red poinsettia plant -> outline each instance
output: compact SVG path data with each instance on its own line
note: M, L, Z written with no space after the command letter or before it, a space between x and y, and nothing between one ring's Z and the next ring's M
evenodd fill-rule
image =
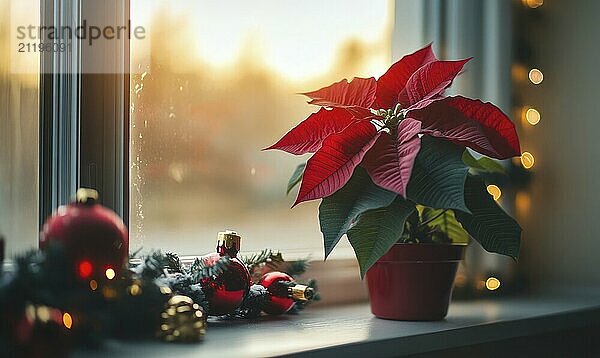
M295 205L305 201L324 198L318 212L324 239L326 257L346 233L359 259L362 274L397 241L413 242L460 241L471 236L489 251L518 257L521 228L494 201L487 192L481 172L500 167L488 158L475 159L465 147L482 155L498 159L505 159L520 155L519 141L513 122L495 105L460 96L446 96L444 92L462 71L469 60L445 61L436 59L431 44L395 62L381 78L355 78L349 83L346 79L315 91L304 93L310 99L309 103L323 107L290 131L268 149L278 149L296 155L315 153L292 176L288 189L301 182Z

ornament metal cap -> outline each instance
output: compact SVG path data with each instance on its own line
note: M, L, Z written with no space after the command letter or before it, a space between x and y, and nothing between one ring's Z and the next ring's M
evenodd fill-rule
M84 204L96 202L98 200L99 196L98 192L96 190L89 188L79 188L76 193L76 201L79 203Z
M297 301L307 301L312 299L314 295L314 289L305 285L304 285L297 284L289 288L289 293L292 299L296 300Z
M235 257L240 250L241 246L241 236L237 232L230 230L226 230L218 233L217 244L217 251L222 254L227 254L232 257Z

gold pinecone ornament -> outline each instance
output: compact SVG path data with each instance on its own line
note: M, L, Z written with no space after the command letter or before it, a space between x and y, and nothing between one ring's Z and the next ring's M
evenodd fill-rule
M205 311L189 297L180 295L175 295L169 299L164 310L161 314L161 320L157 336L168 342L196 342L202 340L205 333L207 324Z

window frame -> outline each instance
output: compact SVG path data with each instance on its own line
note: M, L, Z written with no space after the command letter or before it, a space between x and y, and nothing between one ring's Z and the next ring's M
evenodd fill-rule
M81 45L81 40L64 40L73 52L42 53L40 57L40 76L39 189L39 228L56 208L71 201L78 187L95 188L100 194L102 203L116 212L129 228L130 110L129 41L112 41L112 48L98 48L93 51ZM343 303L362 302L367 300L365 282L356 279L359 273L358 264L354 258L329 259L326 270L324 262L316 262L307 269L306 276L316 278L325 287L332 288L322 290L327 296L326 305ZM124 24L129 19L130 0L102 0L101 7L91 6L89 2L69 0L41 0L41 26L78 26L83 20L100 19L110 15ZM114 53L109 64L115 69L114 73L82 74L82 63L88 58L107 54Z
M40 188L39 227L56 208L69 202L79 187L94 188L100 192L102 204L112 209L128 224L129 192L129 42L126 38L98 42L93 46L84 46L83 38L44 40L44 42L63 41L71 51L61 52L42 52L40 62L40 157L39 182ZM125 26L129 19L130 0L81 1L67 0L41 0L41 26L52 27L70 26L73 30L85 20L89 23L110 21L116 26ZM104 67L101 73L85 73L82 68L88 58L103 57Z
M102 203L117 212L129 227L130 111L129 40L115 40L93 48L82 46L81 40L75 39L68 43L73 51L62 53L42 53L40 83L40 225L60 205L68 203L78 187L90 187L99 191ZM432 39L436 41L436 50L443 55L455 56L451 52L457 50L457 38L464 28L450 28L444 19L460 11L465 4L455 4L451 7L439 0L425 0L421 2L403 2L396 0L392 15L395 19L392 40L392 58L398 58ZM130 14L130 0L77 1L73 0L41 0L42 26L78 26L84 18L91 22L109 19L116 25L127 25ZM340 258L328 263L326 269L324 263L316 262L306 275L318 278L323 287L338 287L327 295L327 304L367 299L364 283L356 279L358 270L355 258ZM112 72L98 73L83 73L82 68L87 59L102 56ZM489 93L506 106L510 104L505 86ZM499 12L505 17L510 13L510 4L498 4L486 6L486 11ZM502 44L494 43L487 44L483 52L494 55L493 50ZM477 32L468 41L481 41L485 35ZM495 62L488 65L498 68L505 64ZM492 22L492 28L501 27L502 22ZM509 41L507 35L497 41ZM501 79L494 78L493 88ZM503 54L502 59L510 58L510 54ZM407 19L407 11L415 15Z
M129 225L130 115L130 79L129 72L130 46L128 38L115 39L96 43L92 46L85 46L85 39L65 40L72 51L68 52L44 52L41 57L40 100L40 226L58 205L68 204L78 187L90 187L99 191L102 203L115 211ZM439 0L428 0L420 2L395 2L393 13L395 26L392 38L392 52L395 59L433 38L443 51L438 51L452 56L457 47L456 38L465 33L465 29L446 26L444 19L462 11L466 5L455 4L450 6ZM84 19L91 23L110 23L114 26L129 25L131 0L76 1L72 0L41 0L41 26L79 26ZM85 66L88 60L102 58L105 67L101 73L87 73ZM495 4L493 13L510 11L509 4ZM480 43L485 34L479 33L467 39L471 43ZM416 15L405 21L407 11ZM499 44L491 43L489 48L496 48ZM500 22L493 22L491 26L500 26ZM503 101L502 96L498 96L495 101ZM475 88L481 84L469 84ZM491 50L482 48L486 53Z
M40 92L39 111L40 115L39 150L39 227L58 205L66 204L78 186L76 177L78 158L77 146L78 136L78 83L76 74L78 69L74 53L61 53L45 52L40 55ZM73 26L78 21L77 6L67 8L59 1L41 0L41 26ZM65 44L71 46L73 52L77 53L77 41L65 40ZM52 42L44 38L45 43Z

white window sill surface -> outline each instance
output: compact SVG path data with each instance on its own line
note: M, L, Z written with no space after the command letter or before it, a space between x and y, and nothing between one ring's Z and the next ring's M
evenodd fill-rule
M304 355L330 357L344 356L349 357L366 355L376 357L395 356L455 348L519 337L600 324L600 288L574 291L537 294L526 297L500 298L491 300L463 301L453 302L446 320L437 322L403 322L378 319L371 315L368 303L333 307L310 308L298 315L288 315L276 317L264 317L256 321L210 321L204 342L197 344L171 344L156 342L129 343L109 341L103 349L98 351L78 350L74 357L193 357L204 356L227 357L261 357L291 355Z

